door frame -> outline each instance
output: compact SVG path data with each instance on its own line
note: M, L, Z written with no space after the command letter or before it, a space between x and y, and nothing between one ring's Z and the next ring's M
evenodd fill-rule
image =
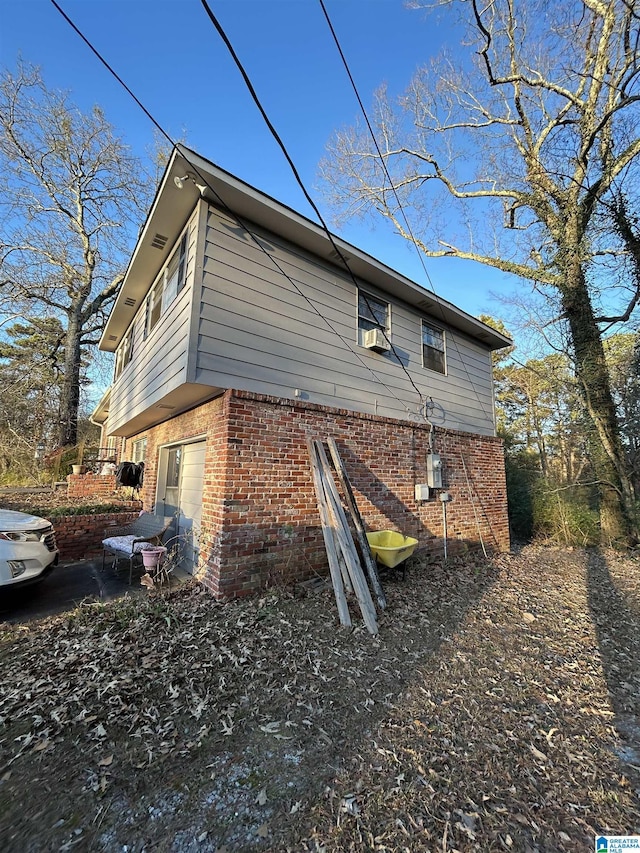
M167 461L169 451L176 448L202 443L206 446L207 434L196 435L185 439L178 439L158 446L158 460L155 505L157 514L159 507L163 508L162 514L166 515L166 499ZM179 477L177 505L175 509L173 521L169 529L171 538L176 537L176 542L180 532L179 527L181 504L181 499L183 468L181 464ZM196 566L192 566L189 570L193 572ZM203 469L203 482L204 480L204 467Z

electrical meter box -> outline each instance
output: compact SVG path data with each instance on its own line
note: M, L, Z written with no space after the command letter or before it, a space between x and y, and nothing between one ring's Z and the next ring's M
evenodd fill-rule
M432 453L427 455L426 459L427 465L427 482L430 488L437 489L442 487L442 463L439 454Z

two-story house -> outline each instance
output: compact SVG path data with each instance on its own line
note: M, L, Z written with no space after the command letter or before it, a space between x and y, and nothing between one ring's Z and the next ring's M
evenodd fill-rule
M115 354L114 382L92 416L103 425L103 445L115 436L123 447L121 460L145 461L144 504L162 514L175 513L186 562L217 596L241 594L285 574L303 573L326 563L305 438L335 436L351 479L361 511L371 529L393 528L418 538L421 546L441 554L445 537L450 550L463 541L505 550L509 546L503 450L495 432L491 352L510 343L503 335L335 236L333 244L320 226L181 146L173 152L134 251L99 347ZM416 486L430 482L436 487L416 493Z

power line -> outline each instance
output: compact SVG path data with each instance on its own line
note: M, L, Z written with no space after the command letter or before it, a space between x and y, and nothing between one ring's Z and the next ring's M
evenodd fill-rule
M315 213L333 248L345 267L359 292L360 288L346 258L337 245L316 204L306 188L290 155L283 141L268 116L244 67L225 32L206 0L200 0L207 15L226 46L270 132L280 148L292 171L294 176L306 199ZM423 395L400 358L392 342L387 335L385 328L381 330L398 363L402 368L418 396L422 408L424 404ZM364 300L373 317L376 316L364 292L362 293Z
M367 113L338 38L329 16L323 0L318 0L323 12L346 71L373 142L379 157L380 163L389 182L390 188L395 197L412 242L415 247L426 278L434 294L438 298L430 277L410 224L390 174Z
M383 169L400 211L424 272L425 276L436 299L436 303L439 308L444 321L444 313L434 286L425 263L424 258L412 229L401 200L396 189L367 113L349 66L323 0L319 0L320 5L342 61L378 155ZM473 389L478 402L484 415L491 421L492 419L487 413L469 373L465 362L461 354L454 337L451 338L470 385Z
M294 280L290 277L238 214L230 208L197 167L189 158L181 148L181 154L192 169L217 200L223 210L231 216L249 236L260 250L267 256L275 267L317 314L373 377L376 382L386 389L393 398L408 412L406 401L400 399L394 391L382 380L349 343L333 326L312 301L298 286ZM102 64L125 90L140 108L155 127L174 149L178 146L168 133L148 110L113 68L58 4L55 0L51 0L52 4ZM325 229L336 252L343 257L335 243L325 225ZM422 409L423 403L419 390L417 389ZM345 266L354 277L345 261ZM292 168L296 169L291 161ZM366 302L371 311L371 306Z

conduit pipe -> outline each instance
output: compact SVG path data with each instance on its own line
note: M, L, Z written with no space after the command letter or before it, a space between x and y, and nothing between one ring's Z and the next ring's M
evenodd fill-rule
M444 560L447 561L447 545L448 541L447 518L447 501L441 498L443 514L443 532L444 554Z

